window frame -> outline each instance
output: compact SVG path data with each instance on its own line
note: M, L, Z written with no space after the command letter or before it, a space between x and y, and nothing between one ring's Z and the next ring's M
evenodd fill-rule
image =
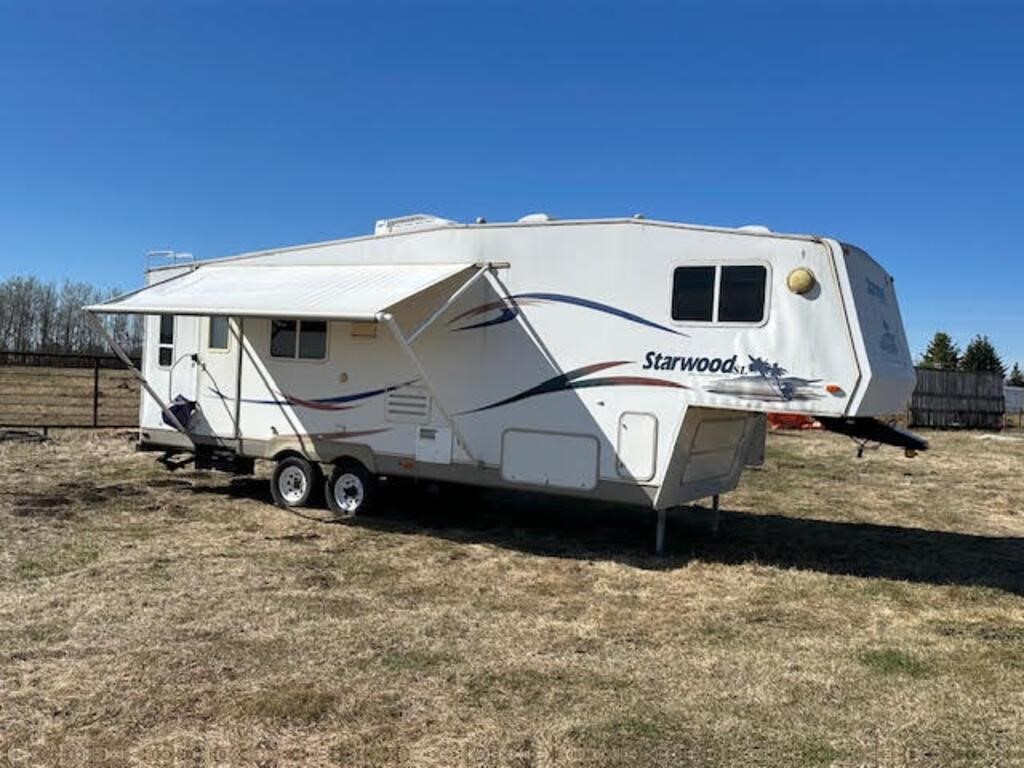
M156 338L157 342L156 347L157 351L156 358L157 367L164 370L169 370L174 366L175 358L175 345L178 334L177 329L177 315L162 313L156 316ZM165 317L171 317L171 339L170 343L163 343L162 325ZM165 364L161 362L161 353L165 348L170 350L170 361Z
M205 345L207 353L218 354L225 354L230 353L232 346L232 337L233 335L231 325L232 317L224 315L219 315L215 316L207 316L205 319ZM211 345L211 337L213 322L214 318L224 318L227 324L226 347L215 347Z
M323 364L329 361L330 357L331 321L326 319L314 318L281 317L268 319L267 351L271 360L297 362L309 364ZM301 345L300 339L303 322L325 323L324 338L324 356L320 358L303 357L299 356ZM274 321L290 321L296 323L294 347L292 356L275 355L272 350L273 325Z
M716 261L708 259L690 261L676 262L670 265L668 276L668 314L671 324L678 326L705 328L717 327L726 328L755 328L764 327L771 317L772 265L765 259L752 259ZM763 316L759 322L734 321L718 321L720 299L722 267L753 267L755 266L765 268L765 288ZM676 320L672 315L674 292L675 269L689 267L713 267L715 271L713 287L712 316L711 321Z
M715 264L687 264L677 266L672 269L670 284L670 298L669 315L673 322L681 324L695 324L699 325L714 322L717 312L719 270ZM676 274L680 269L711 270L711 303L709 320L697 320L676 318L674 314L676 291Z
M747 327L760 327L766 322L769 314L769 304L770 272L769 267L765 264L748 262L740 264L720 264L716 272L715 321L716 325ZM731 267L759 267L764 269L763 297L761 319L754 321L724 321L719 319L721 308L720 302L722 282L725 269Z

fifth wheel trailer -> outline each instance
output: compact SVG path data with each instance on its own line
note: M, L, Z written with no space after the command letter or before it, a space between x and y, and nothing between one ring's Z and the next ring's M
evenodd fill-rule
M534 490L643 505L663 510L734 489L764 411L811 414L838 430L912 448L924 443L871 418L904 410L916 379L890 275L863 250L827 237L774 233L763 227L720 228L634 218L564 221L537 214L516 222L464 224L418 215L378 222L373 235L148 270L147 287L86 310L147 315L141 374L140 448L191 452L208 463L276 461L271 484L275 499L285 507L308 504L324 482L328 505L339 515L353 515L373 502L377 477L399 476Z

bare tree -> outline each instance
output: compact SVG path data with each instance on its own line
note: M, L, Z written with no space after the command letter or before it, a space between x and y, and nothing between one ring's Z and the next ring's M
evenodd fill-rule
M106 342L88 323L81 308L86 305L97 303L122 293L119 289L101 290L87 283L66 280L58 285L52 282L45 283L34 277L16 276L0 282L0 350L96 353L108 352ZM140 318L117 315L103 319L104 326L132 355L141 352L143 325Z

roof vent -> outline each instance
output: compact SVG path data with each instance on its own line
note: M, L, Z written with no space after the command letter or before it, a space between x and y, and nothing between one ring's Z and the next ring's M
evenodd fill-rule
M396 234L404 232L457 225L457 222L428 214L414 214L409 216L378 220L375 225L374 235L380 235Z
M524 216L518 219L518 223L530 223L528 224L549 222L555 220L554 217L547 213L541 212L536 213L532 213Z
M770 234L771 230L767 226L756 224L750 224L737 227L738 231L760 234Z

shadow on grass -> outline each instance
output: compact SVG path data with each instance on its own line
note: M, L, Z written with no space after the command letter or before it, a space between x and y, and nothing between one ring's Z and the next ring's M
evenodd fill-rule
M428 534L453 541L486 543L532 554L585 560L606 559L656 571L682 567L693 560L730 564L750 563L842 575L882 578L932 584L989 587L1024 595L1024 540L863 523L847 523L721 510L719 535L710 532L711 511L698 508L673 510L668 514L665 556L653 555L655 513L649 510L515 491L494 491L444 486L435 494L423 486L391 481L382 493L378 512L343 523L395 533ZM196 488L197 492L212 493L270 501L266 480L236 479L227 486Z

